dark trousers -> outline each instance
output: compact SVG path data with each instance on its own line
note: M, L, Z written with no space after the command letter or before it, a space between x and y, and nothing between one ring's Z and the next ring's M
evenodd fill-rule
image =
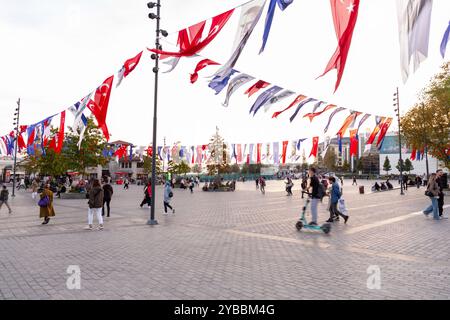
M444 198L444 194L441 192L439 195L438 204L439 216L442 216L443 214Z
M331 220L335 218L339 218L339 216L340 216L344 218L347 217L341 213L337 208L337 203L332 204L331 202L329 211L330 213L330 218Z
M104 207L106 203L107 211L107 217L110 217L110 205L111 199L104 199L103 204L102 212L102 216L106 215L105 214L105 212Z
M292 187L286 187L286 192L287 190L288 195L293 195L292 191Z
M148 196L144 198L140 205L142 208L144 204L147 204L150 208L151 204L151 197L148 197Z
M170 206L170 204L166 202L164 202L164 209L166 214L167 212L167 208L171 208L169 209L173 210L172 206Z

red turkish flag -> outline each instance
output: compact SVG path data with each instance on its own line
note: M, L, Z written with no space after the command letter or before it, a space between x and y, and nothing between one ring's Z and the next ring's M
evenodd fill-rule
M330 0L337 39L338 39L338 46L334 54L328 64L324 73L319 77L321 77L333 69L337 69L337 81L335 87L336 92L338 88L345 68L347 58L351 44L354 29L357 21L360 0Z
M286 163L287 149L289 141L283 141L282 158L282 164L285 164Z
M218 63L209 59L204 59L198 63L193 74L191 74L190 80L191 78L191 83L194 84L198 79L198 72L210 65L219 65Z
M106 124L106 120L109 102L114 76L107 78L101 86L97 88L93 102L92 100L88 103L88 107L94 115L97 121L99 127L103 132L105 137L109 142L110 135Z
M271 84L262 80L260 80L256 83L245 92L246 95L247 93L249 97L250 97L261 89L265 88Z
M317 157L318 151L319 137L314 137L313 140L313 144L311 152L309 157L313 156L316 157Z
M126 77L136 68L139 63L143 53L142 50L136 57L129 59L124 63L124 77Z
M383 124L386 118L385 117L381 117L380 120L380 122L374 129L366 143L368 145L373 143Z
M414 149L413 148L412 153L410 157L410 159L414 161L416 158L416 149Z
M150 51L162 55L162 59L168 56L179 57L187 57L195 55L209 45L211 41L213 41L220 32L229 19L235 10L233 9L212 18L210 29L207 36L202 40L200 40L201 35L202 37L204 27L207 23L205 21L195 25L187 29L184 29L179 32L179 37L178 42L180 46L180 52L168 52L160 50L152 49L147 49Z
M388 130L391 125L393 120L392 118L388 118L381 126L381 130L380 134L378 138L377 144L377 148L380 149L383 141Z
M257 164L260 164L261 162L261 156L262 144L260 143L258 144L257 145Z
M295 99L288 107L283 110L276 112L272 115L272 118L276 118L280 115L286 111L290 109L297 104L298 104L302 101L308 98L300 93Z
M358 146L359 142L358 135L358 129L355 129L350 131L350 156L356 156L358 151Z
M310 120L311 123L313 121L315 117L319 116L329 110L338 107L335 105L331 104L329 105L328 105L321 111L313 113L309 113L305 115L304 114L304 118L308 117Z

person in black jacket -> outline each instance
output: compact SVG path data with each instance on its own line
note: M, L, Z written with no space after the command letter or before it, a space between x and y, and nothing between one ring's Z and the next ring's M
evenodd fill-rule
M436 171L436 175L437 175L436 181L439 187L439 194L438 205L439 215L441 218L442 220L443 216L444 196L443 190L445 186L444 183L443 175L443 171L444 170L440 169Z
M9 211L9 214L12 214L12 211L8 203L9 193L6 186L3 186L1 191L0 194L0 210L4 203L5 204Z
M103 190L104 194L103 201L102 216L105 216L105 211L104 206L106 203L107 211L107 217L110 217L110 204L112 197L113 193L113 189L111 185L109 183L105 183L103 186Z

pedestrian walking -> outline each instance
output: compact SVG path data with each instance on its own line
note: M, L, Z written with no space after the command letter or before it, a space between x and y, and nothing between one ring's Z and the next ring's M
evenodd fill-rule
M106 203L107 213L107 217L110 217L110 205L114 191L113 192L113 188L109 182L106 182L103 186L103 194L104 192L103 201L102 212L102 216L105 216L105 205Z
M4 203L5 204L9 211L9 213L11 216L12 212L11 208L8 203L9 196L9 192L6 186L3 186L1 191L0 192L0 211L2 207Z
M287 181L286 183L285 181L286 187L287 196L291 196L293 195L292 190L292 188L294 185L291 178L289 177L288 176Z
M356 184L356 187L358 185L357 182L356 176L353 176L353 181L352 186Z
M142 209L145 203L146 205L147 203L148 207L151 207L152 195L152 186L151 181L148 181L148 182L144 189L144 198L141 203L140 206Z
M266 182L264 177L262 177L264 176L260 177L259 186L260 184L260 190L262 194L265 194L265 190Z
M125 179L124 184L124 190L128 190L129 188L129 183L128 179Z
M99 225L98 230L103 230L103 221L102 212L104 196L104 192L98 179L95 179L93 182L92 187L89 192L88 211L88 225L87 230L93 230L93 222L94 214L96 214L98 221Z
M445 182L443 176L443 171L442 169L438 169L436 172L436 181L439 187L439 193L438 204L439 216L442 218L444 218L443 214L444 198L444 194L443 190L445 186Z
M421 179L419 175L417 175L415 179L415 181L417 189L419 189L421 184Z
M331 223L335 221L339 221L339 217L341 216L346 224L349 218L349 217L340 212L337 207L338 205L339 200L342 196L341 189L339 185L334 177L329 177L329 181L331 185L330 196L330 207L329 209L330 213L330 217L328 221L326 222Z
M164 215L168 215L167 208L171 209L173 214L175 214L175 210L170 204L171 200L172 200L174 195L173 192L171 185L171 184L168 180L165 185L164 194Z
M34 179L31 185L32 189L32 199L36 199L36 198L38 194L39 185L39 181L36 179Z
M424 215L428 217L431 212L433 212L433 216L434 220L440 220L439 213L438 201L439 197L439 186L437 182L436 183L437 176L434 172L430 178L428 182L427 189L425 193L425 195L429 197L431 201L431 205L424 210L423 211Z
M192 195L194 192L194 190L195 184L193 179L191 179L191 181L189 183L189 188Z
M54 217L55 215L55 211L53 205L53 193L50 189L50 185L48 183L44 185L44 187L43 191L40 195L40 199L38 203L38 204L40 208L40 218L44 218L44 222L41 224L46 225L50 222L50 217Z
M257 178L255 181L257 191L259 188L259 179L261 178Z

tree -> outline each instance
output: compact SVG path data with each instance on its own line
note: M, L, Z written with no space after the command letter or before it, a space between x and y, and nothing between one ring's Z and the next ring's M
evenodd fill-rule
M197 164L195 164L192 169L192 172L199 174L203 171L202 170L201 167Z
M42 175L60 176L65 174L69 171L75 171L85 175L87 168L92 167L102 166L108 163L108 159L104 157L103 152L106 146L106 140L101 132L95 124L92 118L89 118L87 127L80 148L78 145L80 138L80 132L69 128L69 130L65 135L64 146L61 153L58 154L48 147L44 147L44 152L40 149L35 150L35 155L27 157L24 161L24 166L28 172L38 172ZM52 130L52 134L56 134L56 130Z
M323 162L325 167L330 171L334 171L336 168L336 163L337 159L335 151L333 147L329 147L324 157Z
M383 166L383 170L386 171L387 175L388 174L390 173L388 172L392 170L389 158L387 157L389 156L386 156Z
M107 143L102 132L95 124L91 116L88 120L88 124L82 141L79 148L78 145L80 138L80 131L75 131L71 128L69 128L69 132L66 134L64 147L62 152L63 156L67 162L67 167L84 175L86 173L86 169L90 167L96 167L99 165L103 166L108 163L108 159L103 156L103 151L105 148Z
M191 171L191 169L189 165L184 161L183 161L177 165L177 168L178 174L183 175L185 175Z
M143 167L144 171L147 175L151 174L152 170L152 157L144 156L144 162ZM163 172L162 163L158 156L157 158L156 156L156 174L158 175L162 173Z
M343 171L347 172L350 171L350 165L346 159L345 159L344 163L342 167Z
M234 164L230 167L231 173L238 173L240 172L240 168L238 164Z
M218 127L216 130L216 134L211 137L209 145L210 157L207 165L208 173L209 175L213 175L225 173L229 173L229 164L228 159L227 146L222 137L220 136Z
M363 171L364 167L364 166L362 158L359 158L357 161L356 169L361 172Z
M450 66L450 61L442 66L442 71L433 78L428 87L424 89L418 103L403 116L401 120L402 131L407 143L411 148L418 149L426 148L427 152L434 157L443 162L446 167L450 169L450 160L449 156L450 142Z
M407 171L406 168L405 163L402 158L401 161L399 158L398 165L397 163L396 168L398 171L403 173L403 172Z
M409 158L407 158L404 163L404 170L408 172L409 174L410 172L410 171L414 170L413 164L412 163Z

